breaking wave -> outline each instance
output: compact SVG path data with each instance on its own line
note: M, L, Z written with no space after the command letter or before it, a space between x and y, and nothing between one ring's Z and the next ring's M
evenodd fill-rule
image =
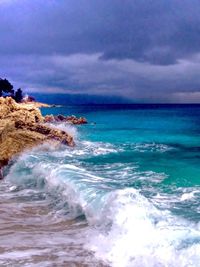
M161 205L165 195L160 191L160 195L153 191L152 183L160 183L167 175L151 172L142 172L137 169L137 165L111 163L87 168L87 162L88 156L95 158L101 155L120 152L121 150L107 143L96 143L85 141L78 141L78 145L73 151L69 148L65 148L49 153L45 145L38 148L21 156L10 169L6 179L11 183L10 192L17 192L21 193L25 190L37 190L42 191L46 198L49 198L55 219L62 218L66 220L75 220L80 217L87 222L88 227L85 228L83 235L85 249L94 253L96 257L108 265L116 267L126 266L155 267L181 267L198 266L200 259L200 224L189 221L171 212L169 207ZM179 197L180 202L193 198L198 193L194 192L184 192ZM140 188L131 188L134 183L140 183ZM77 156L82 157L82 162ZM163 202L168 203L168 198Z

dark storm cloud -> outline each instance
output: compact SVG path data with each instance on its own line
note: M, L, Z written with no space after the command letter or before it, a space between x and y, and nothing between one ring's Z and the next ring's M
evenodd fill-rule
M0 31L3 42L0 43L0 53L33 53L37 54L46 53L61 53L65 54L80 53L93 53L98 52L103 53L103 59L117 58L119 59L128 58L132 58L141 61L148 61L154 64L171 64L175 63L177 59L187 56L200 50L200 3L196 0L103 0L83 0L37 1L20 0L18 1L8 1L8 5L2 4L0 8Z
M0 0L0 75L10 78L15 84L27 87L33 91L41 90L59 92L111 94L122 95L141 101L187 101L200 100L199 90L200 84L199 74L200 70L199 58L200 48L200 4L198 0L79 0L52 0L46 1L32 0Z
M160 66L152 65L135 61L129 59L125 60L110 60L104 61L99 59L100 54L83 55L82 53L69 56L53 55L54 56L39 55L35 58L26 55L12 56L2 56L1 61L2 65L1 72L4 76L12 77L12 81L15 85L24 87L33 92L39 92L43 91L48 92L85 94L120 95L136 101L153 102L200 102L200 96L199 91L200 77L199 73L200 69L200 61L197 56L195 59L181 61L177 64Z

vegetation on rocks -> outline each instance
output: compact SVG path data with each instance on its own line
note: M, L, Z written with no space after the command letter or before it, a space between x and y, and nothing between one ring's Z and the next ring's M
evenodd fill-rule
M4 96L2 95L4 94L8 95L13 98L16 102L20 103L22 101L23 97L23 93L21 89L22 88L17 89L16 93L14 89L13 90L13 85L6 79L4 79L0 78L0 97Z

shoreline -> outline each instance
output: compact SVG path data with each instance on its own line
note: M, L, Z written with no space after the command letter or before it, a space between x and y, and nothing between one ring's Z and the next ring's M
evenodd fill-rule
M62 144L73 147L75 145L73 137L65 131L58 129L53 128L46 123L49 122L60 121L73 124L80 124L87 123L86 118L77 118L74 116L57 116L55 117L52 115L43 116L39 108L43 107L47 108L52 106L47 104L38 102L21 103L17 103L10 97L5 97L7 98L0 97L0 179L3 179L3 169L13 157L18 155L27 149L32 148L36 146L45 142L49 142L50 145L55 144Z
M44 107L49 108L54 106L56 105L52 105L45 103L34 101L30 102L23 102L19 104L22 106L27 107L32 108L30 107L35 108L39 108Z

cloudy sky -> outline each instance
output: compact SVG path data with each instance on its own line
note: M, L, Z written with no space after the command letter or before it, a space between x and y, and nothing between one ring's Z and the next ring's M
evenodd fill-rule
M0 0L0 77L9 79L15 87L20 86L30 92L112 95L121 96L137 102L200 102L200 0L48 0L44 1L38 0Z

